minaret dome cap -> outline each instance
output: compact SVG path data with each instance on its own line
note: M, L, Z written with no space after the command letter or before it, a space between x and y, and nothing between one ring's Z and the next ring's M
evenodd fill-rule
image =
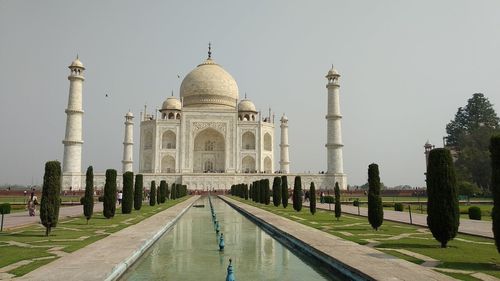
M79 59L77 55L77 58L73 61L69 67L70 69L73 68L78 68L85 69L84 65L82 63Z

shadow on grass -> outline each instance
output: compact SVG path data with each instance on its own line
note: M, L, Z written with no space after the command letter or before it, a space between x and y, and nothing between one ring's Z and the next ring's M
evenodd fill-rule
M498 271L500 266L493 263L478 263L456 262L447 262L437 267L441 268L445 268L458 269L474 271ZM496 276L500 275L500 273Z
M377 248L388 248L407 249L436 249L441 248L439 244L433 245L425 244L405 243L383 243L379 245L378 244ZM453 248L449 246L448 248Z

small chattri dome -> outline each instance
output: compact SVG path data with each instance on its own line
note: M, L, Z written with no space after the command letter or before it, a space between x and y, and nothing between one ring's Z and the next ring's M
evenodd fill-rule
M126 113L125 117L134 117L133 113L130 111Z
M162 106L162 110L181 110L182 105L181 104L180 99L179 101L176 97L170 96L172 97L168 97L163 103Z
M238 111L253 112L257 112L254 104L251 100L247 99L244 99L243 101L242 99L238 105Z
M77 55L77 58L73 61L69 67L70 68L78 68L85 69L84 65L82 63L79 59Z
M340 75L336 69L332 67L328 72L327 77L330 76L340 76Z
M288 119L286 115L284 113L280 120L283 121L288 121Z

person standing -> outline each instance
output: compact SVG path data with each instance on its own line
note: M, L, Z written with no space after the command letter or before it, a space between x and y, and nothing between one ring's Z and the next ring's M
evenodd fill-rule
M123 194L121 190L118 192L118 196L117 197L119 205L121 205L123 197Z

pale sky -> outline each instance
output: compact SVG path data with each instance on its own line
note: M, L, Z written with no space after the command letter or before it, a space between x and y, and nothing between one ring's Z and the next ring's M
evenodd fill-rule
M178 96L181 79L207 57L207 42L212 41L214 59L236 78L242 99L245 92L261 111L267 112L269 105L278 117L285 113L289 117L291 172L326 170L326 74L332 63L341 75L341 104L344 150L344 168L351 186L366 183L368 164L379 163L381 180L388 186L404 184L423 187L425 163L423 145L427 140L441 147L446 125L453 117L459 106L464 106L473 93L483 92L500 113L500 1L225 1L0 1L0 184L41 184L44 164L48 160L62 160L69 81L67 67L78 53L86 68L84 91L83 171L91 164L97 172L110 168L121 170L124 114L130 109L136 116L134 167L138 169L139 115L145 103L151 112L169 96L172 90ZM275 143L275 167L279 167L279 129L277 125Z

